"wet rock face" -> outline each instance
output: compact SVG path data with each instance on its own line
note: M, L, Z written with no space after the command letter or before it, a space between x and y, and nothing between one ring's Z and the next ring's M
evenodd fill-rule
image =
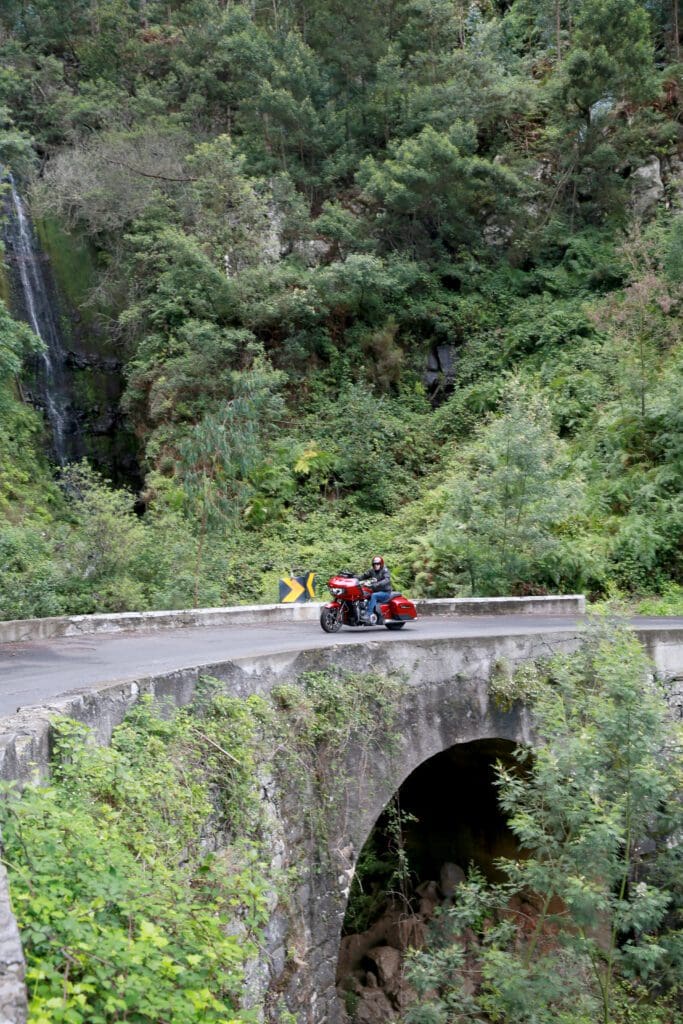
M10 284L10 304L13 315L26 321L43 343L44 349L29 360L22 392L24 399L42 412L46 421L46 432L53 457L60 466L86 457L116 484L138 485L140 480L135 441L125 422L120 403L124 382L121 360L111 350L111 343L94 323L87 323L80 310L67 301L59 284L50 255L41 242L23 198L10 178L11 189L5 200L6 219L3 231Z
M56 310L53 285L46 260L41 250L24 200L10 175L8 180L9 192L4 202L5 222L3 226L3 233L12 283L13 311L28 324L41 343L40 349L32 359L32 375L31 400L44 414L49 431L52 454L57 464L64 465L72 456L72 437L73 433L72 396L66 371L63 334Z
M456 370L456 345L439 345L432 349L428 357L426 370L423 375L423 382L429 393L433 399L443 398L454 387Z

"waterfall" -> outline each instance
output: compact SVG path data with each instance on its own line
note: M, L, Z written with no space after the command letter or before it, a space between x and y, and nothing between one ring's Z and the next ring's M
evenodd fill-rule
M8 179L11 190L5 234L6 244L21 292L23 317L43 343L37 362L37 383L40 394L40 404L44 409L52 434L52 442L55 459L62 466L69 458L69 400L65 369L66 357L50 291L41 253L23 201L12 178L9 174Z

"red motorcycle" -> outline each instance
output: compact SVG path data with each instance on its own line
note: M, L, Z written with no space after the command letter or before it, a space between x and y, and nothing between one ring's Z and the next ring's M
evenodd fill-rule
M343 625L357 627L383 625L390 630L398 630L403 628L405 622L416 619L417 613L414 603L397 592L391 592L389 600L376 606L376 613L372 615L370 622L363 622L362 617L373 589L349 572L340 572L329 580L327 585L334 599L324 605L321 611L320 622L322 629L328 633L338 632Z

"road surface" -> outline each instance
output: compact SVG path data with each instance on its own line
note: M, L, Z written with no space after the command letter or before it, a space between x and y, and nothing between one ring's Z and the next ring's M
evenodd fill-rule
M49 698L102 682L133 679L180 669L217 663L247 656L363 642L370 639L390 643L414 638L431 639L516 635L554 631L577 631L585 621L584 617L525 615L423 617L393 634L383 628L345 629L334 635L323 634L317 620L289 623L181 628L149 634L124 633L73 637L0 644L0 717L12 714L20 707L41 703ZM628 620L637 630L683 629L683 617L673 618L641 618Z

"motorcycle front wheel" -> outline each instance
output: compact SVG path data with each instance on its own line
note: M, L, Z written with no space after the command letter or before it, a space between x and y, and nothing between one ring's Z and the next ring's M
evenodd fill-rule
M403 621L399 622L385 622L385 625L388 630L399 630L403 628L405 624Z
M342 628L342 608L337 609L323 608L320 617L320 624L322 629L327 633L336 633Z

